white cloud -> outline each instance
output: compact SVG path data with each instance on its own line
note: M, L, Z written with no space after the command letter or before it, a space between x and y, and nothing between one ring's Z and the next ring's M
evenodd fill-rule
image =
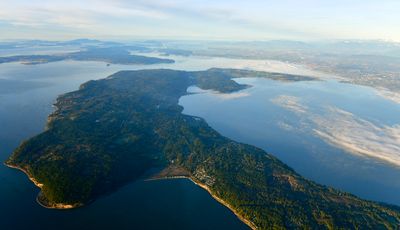
M40 33L51 33L48 27L63 27L75 29L76 36L88 35L101 37L102 35L131 36L190 38L196 38L205 39L212 38L240 40L279 39L295 39L348 38L387 39L396 40L400 39L398 10L400 6L398 1L385 0L385 4L371 0L351 2L342 0L335 1L335 5L327 1L304 0L300 2L296 0L275 1L269 0L254 0L250 1L228 0L209 1L204 0L69 0L0 0L0 23L14 26L22 32L29 34L29 27L34 28L43 27Z
M4 21L9 23L13 25L17 25L37 27L51 25L55 25L71 27L76 27L91 26L95 21L89 17L90 16L79 10L65 9L56 9L49 7L38 7L26 6L16 7L4 5L0 5L2 9L0 12L0 21Z
M394 92L385 88L380 87L376 87L376 91L377 95L384 97L384 98L396 103L400 104L400 93L396 92Z
M288 95L281 95L277 97L270 100L272 102L277 105L296 113L301 114L306 113L308 109L308 107L301 103L301 99L297 97Z
M329 108L328 115L323 116L319 115L314 115L312 120L316 126L314 130L317 135L329 143L352 153L362 156L375 158L400 166L400 125L389 126L372 124L374 123L357 117L353 114L336 108Z
M247 97L251 95L249 93L241 92L237 92L235 93L214 93L215 96L223 100L229 100L236 99L244 97Z
M105 23L109 20L117 19L121 20L126 19L143 18L163 20L169 17L169 15L163 12L139 6L135 7L131 5L127 6L118 1L111 1L97 0L81 1L72 0L68 1L43 1L39 4L35 4L34 1L23 5L21 0L16 3L10 3L0 2L0 21L7 22L13 25L17 25L37 27L44 26L53 26L55 25L72 28L91 28Z
M377 159L400 167L400 124L391 126L385 125L378 125L364 119L362 119L347 111L334 107L328 107L321 113L315 113L309 110L307 106L303 104L300 98L287 95L282 95L270 101L282 107L299 115L300 119L300 124L307 123L311 125L302 127L311 127L312 131L319 137L328 143L345 151L360 156ZM311 130L304 130L308 132Z
M211 94L212 96L217 98L221 100L231 100L250 96L250 94L246 92L241 92L225 93L221 93L214 90L205 90L200 88L196 86L191 86L193 87L189 87L187 90L188 93L199 94L204 93Z
M283 121L280 121L277 123L278 127L279 127L284 130L291 131L295 130L295 128L291 125Z

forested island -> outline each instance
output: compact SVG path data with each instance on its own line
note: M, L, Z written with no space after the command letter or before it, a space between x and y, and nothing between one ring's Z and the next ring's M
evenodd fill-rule
M244 222L254 229L290 229L398 229L400 225L400 207L360 199L353 195L307 180L273 156L258 148L233 141L221 135L214 130L201 118L182 114L183 108L178 104L179 98L187 94L187 88L194 85L203 89L217 91L221 93L231 93L251 86L239 84L231 79L239 77L265 77L287 81L310 80L315 79L299 76L238 70L211 69L207 71L192 72L168 70L121 71L102 80L90 81L82 85L79 90L59 96L56 103L57 110L50 115L47 126L44 132L22 143L7 161L7 165L24 171L41 189L38 200L43 206L51 208L73 208L87 204L102 195L112 192L125 184L140 178L151 169L161 167L178 169L173 176L186 176L208 191L218 200L234 211Z
M127 65L134 64L153 64L170 63L174 63L174 60L170 59L143 56L141 55L134 55L130 54L129 50L131 47L122 47L89 47L84 50L76 52L60 54L44 55L20 55L14 56L0 57L0 64L4 63L15 62L20 62L24 64L30 65L41 64L66 60L85 61L100 61L113 64L123 64Z

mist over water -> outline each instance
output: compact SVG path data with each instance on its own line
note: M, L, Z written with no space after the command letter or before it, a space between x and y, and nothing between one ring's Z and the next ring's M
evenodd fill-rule
M351 192L364 198L399 204L400 181L398 183L399 169L388 163L373 157L356 155L345 148L315 132L316 129L339 140L334 129L329 129L324 122L335 122L335 118L325 116L326 108L319 105L326 104L350 113L352 118L360 123L360 128L365 128L365 120L387 132L386 139L397 133L396 125L400 123L400 118L394 115L400 113L399 106L382 98L373 89L330 81L287 83L263 79L237 79L241 83L250 84L254 86L243 91L222 95L207 91L181 98L180 103L185 108L184 113L203 117L211 126L224 135L238 141L258 146L270 152L308 178ZM158 229L166 225L175 227L196 229L215 228L242 229L246 228L231 212L212 199L206 192L185 180L156 182L135 182L119 190L115 193L101 198L85 208L65 212L43 209L34 201L38 191L22 172L0 166L0 219L5 227L11 228L17 225L21 228L50 227L69 229L83 223L88 227L108 229L112 226L123 229L127 226L148 227L148 229ZM52 105L58 95L78 89L79 85L87 81L104 78L120 70L167 68L182 70L205 70L213 67L240 68L317 76L325 79L330 76L303 67L275 61L247 60L223 58L183 57L169 56L177 63L156 65L107 65L101 62L86 62L66 61L37 65L22 65L18 63L0 64L0 99L0 159L3 163L12 152L22 141L43 131L49 113L53 111ZM54 225L58 221L69 222L69 225L62 226ZM321 116L327 120L310 119L316 116ZM367 127L370 132L376 128ZM350 128L341 124L343 128Z
M202 117L215 129L223 135L235 140L257 146L276 156L302 175L323 184L332 186L368 199L396 204L400 205L400 182L396 179L400 175L398 130L400 119L396 114L400 114L400 106L377 95L372 88L340 83L335 81L293 82L282 82L265 79L236 79L240 83L253 85L254 87L235 93L231 96L210 91L199 90L198 88L188 88L192 92L198 93L182 97L180 103L184 108L184 113L191 115ZM234 95L245 95L240 97Z

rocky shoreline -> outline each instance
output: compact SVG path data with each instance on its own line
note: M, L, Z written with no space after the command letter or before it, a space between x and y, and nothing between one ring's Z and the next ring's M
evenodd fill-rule
M36 198L37 203L41 206L48 209L70 209L77 208L83 206L83 204L79 203L74 204L56 203L50 203L47 199L42 193L40 191ZM6 162L7 163L4 163L7 167L19 170L26 174L28 176L29 180L33 182L35 186L36 186L41 189L43 188L44 184L43 184L39 182L33 177L29 173L26 169L20 167Z

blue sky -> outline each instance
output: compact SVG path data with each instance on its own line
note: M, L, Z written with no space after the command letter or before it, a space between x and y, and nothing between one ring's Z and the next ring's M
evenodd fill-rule
M190 39L254 40L282 39L303 40L342 39L378 39L400 41L400 1L395 0L248 0L118 0L18 0L0 0L0 39L68 39L84 37L106 39L133 39L137 38Z

